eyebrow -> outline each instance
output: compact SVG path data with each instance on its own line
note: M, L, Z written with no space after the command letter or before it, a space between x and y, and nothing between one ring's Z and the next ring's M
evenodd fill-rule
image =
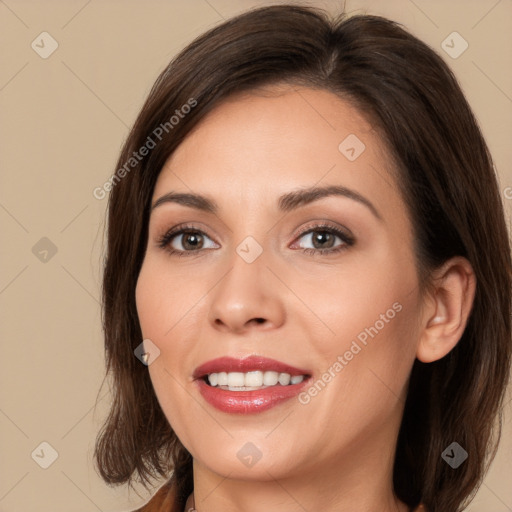
M315 187L293 191L285 194L279 197L278 202L279 210L285 213L319 200L326 197L333 196L342 196L354 200L367 207L377 219L382 220L382 217L373 204L366 198L354 190L341 186L333 186ZM151 207L152 210L165 203L176 203L210 213L215 214L219 211L218 204L213 200L200 194L188 193L169 192L157 199Z

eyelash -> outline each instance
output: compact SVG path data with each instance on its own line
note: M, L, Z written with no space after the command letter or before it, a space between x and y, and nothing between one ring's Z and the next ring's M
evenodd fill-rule
M316 224L303 229L297 236L297 240L305 235L311 233L318 231L336 235L344 243L336 247L329 249L322 249L302 248L303 253L310 255L320 254L321 255L338 253L354 245L355 241L351 236L332 226L327 224ZM196 228L192 225L185 224L174 227L158 238L157 243L159 248L167 250L171 255L180 257L185 256L192 256L199 251L184 251L176 250L170 247L170 243L176 236L184 234L199 234L203 236L208 236L204 232Z

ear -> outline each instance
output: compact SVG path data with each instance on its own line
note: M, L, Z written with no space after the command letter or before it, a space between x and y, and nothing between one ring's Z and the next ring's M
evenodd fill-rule
M473 304L476 286L476 278L471 265L468 260L462 257L453 257L434 272L432 289L426 293L422 319L420 336L416 355L419 360L426 363L441 359L453 349L461 338L467 323Z

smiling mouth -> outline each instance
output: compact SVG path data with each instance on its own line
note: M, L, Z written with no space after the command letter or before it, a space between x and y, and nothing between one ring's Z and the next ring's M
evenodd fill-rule
M286 402L298 395L312 377L312 373L304 367L300 368L271 358L257 355L252 355L245 357L234 357L226 356L217 358L204 363L195 369L192 376L203 399L212 406L224 413L243 414L261 413Z
M266 371L251 371L247 372L226 372L210 373L202 378L209 386L231 391L250 391L263 389L274 386L287 386L299 384L309 377L306 375L292 375L286 372Z

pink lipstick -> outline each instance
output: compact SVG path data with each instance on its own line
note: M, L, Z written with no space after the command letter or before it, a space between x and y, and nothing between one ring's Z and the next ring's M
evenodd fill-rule
M262 412L280 404L298 395L306 385L311 375L310 371L292 366L273 359L257 356L250 356L242 359L229 357L222 357L207 362L198 367L193 373L193 377L203 398L211 405L224 412L242 414Z

